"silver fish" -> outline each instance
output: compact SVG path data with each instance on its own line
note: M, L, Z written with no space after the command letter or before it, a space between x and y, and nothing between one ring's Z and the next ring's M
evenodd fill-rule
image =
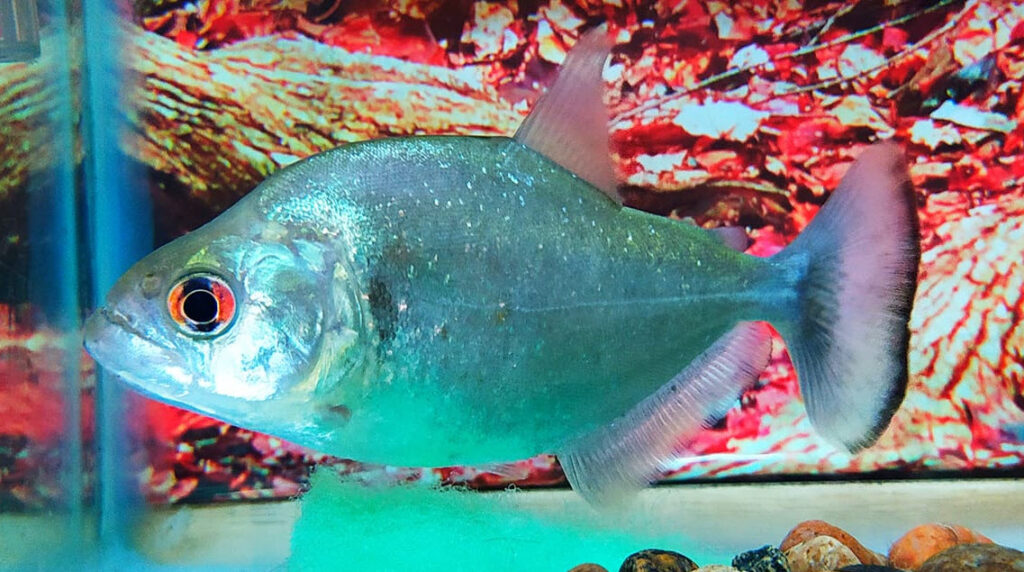
M688 438L728 409L742 391L755 383L771 354L767 321L781 333L793 358L810 419L823 438L852 451L872 444L887 425L905 392L909 316L919 257L916 209L901 154L893 144L878 144L865 151L806 230L787 249L770 258L755 258L730 247L736 233L717 234L618 204L601 95L601 69L610 48L602 33L591 33L572 51L563 72L514 138L424 136L354 143L316 155L278 172L214 221L143 258L121 278L86 325L86 346L102 367L156 398L338 456L397 465L428 466L506 462L549 451L558 455L572 486L591 502L603 502L645 485Z

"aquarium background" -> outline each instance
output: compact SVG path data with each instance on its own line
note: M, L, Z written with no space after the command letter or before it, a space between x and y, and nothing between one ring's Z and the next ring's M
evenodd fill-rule
M872 141L894 137L907 151L921 215L922 261L912 324L908 397L877 445L854 456L837 451L816 437L806 418L791 365L779 339L769 368L723 419L700 434L664 476L667 481L1021 473L1024 462L1024 186L1024 98L1024 7L992 0L963 2L650 2L398 0L384 1L308 0L134 0L100 23L119 35L118 55L125 69L119 101L108 102L128 124L118 135L120 150L145 177L127 180L152 201L152 208L124 215L153 219L152 246L125 232L126 218L99 229L111 241L145 252L214 218L273 171L302 158L350 141L418 134L512 135L583 30L606 21L617 44L605 75L613 144L627 205L710 227L740 225L749 228L751 255L771 255L793 239L809 221L855 157ZM0 501L16 510L49 507L62 497L52 466L60 463L66 338L28 286L38 252L28 213L46 136L38 131L53 107L53 86L32 78L37 63L0 64L0 368ZM542 455L495 474L484 468L393 468L328 457L261 435L129 394L123 428L136 485L151 502L176 502L293 497L305 491L314 465L375 482L457 483L485 488L563 485L556 459ZM90 421L93 365L77 352L83 380L82 420ZM87 241L77 250L86 271L95 269ZM73 158L81 150L70 136L58 150ZM77 81L76 64L69 63L68 81ZM91 299L83 285L78 302Z

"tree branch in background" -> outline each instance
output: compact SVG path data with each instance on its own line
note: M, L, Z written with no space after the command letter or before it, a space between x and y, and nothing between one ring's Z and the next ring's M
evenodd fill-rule
M296 160L344 143L386 135L441 134L512 134L522 118L472 67L459 70L406 62L392 58L352 53L296 35L255 38L210 52L195 52L154 34L129 31L132 49L131 71L140 77L124 102L134 130L123 142L126 152L151 167L174 177L202 202L218 210L227 206L273 171Z

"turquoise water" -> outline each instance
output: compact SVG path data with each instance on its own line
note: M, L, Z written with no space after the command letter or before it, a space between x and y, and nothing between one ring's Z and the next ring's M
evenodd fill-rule
M461 490L436 491L414 486L396 487L369 487L356 483L342 483L326 471L316 474L312 491L302 500L302 514L292 535L291 570L362 569L395 570L566 570L585 562L598 563L613 571L632 552L653 547L672 547L699 563L721 562L729 558L706 547L696 546L674 527L653 523L641 512L599 513L577 502L567 502L565 497L552 496L544 511L530 510L521 499L532 492L512 491L485 493Z

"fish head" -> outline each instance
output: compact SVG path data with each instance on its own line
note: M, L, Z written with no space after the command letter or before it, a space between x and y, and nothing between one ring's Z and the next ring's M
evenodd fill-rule
M331 293L334 270L325 250L312 241L292 237L287 228L266 221L243 209L229 212L200 229L166 245L140 260L117 281L106 297L106 303L87 320L84 345L98 363L144 394L248 428L270 432L286 422L293 428L314 396L325 370L326 353L334 366L354 339L353 330L343 322L346 312L334 311Z

